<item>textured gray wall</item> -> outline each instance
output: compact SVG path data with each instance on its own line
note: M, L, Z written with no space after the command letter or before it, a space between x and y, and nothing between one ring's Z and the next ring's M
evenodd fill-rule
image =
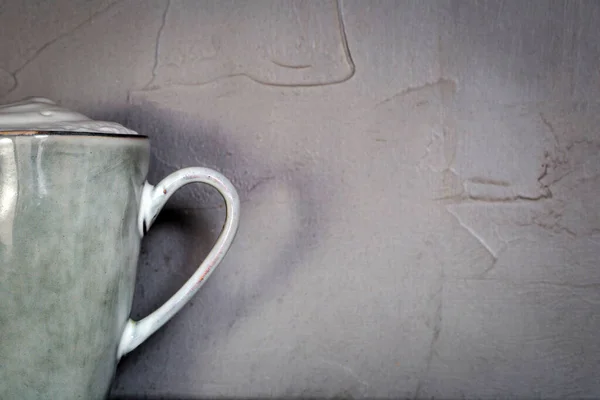
M116 399L155 396L197 399L217 396L418 397L600 397L600 269L597 261L600 251L600 102L600 4L592 1L479 1L366 1L103 1L0 1L0 98L4 102L32 95L47 96L95 117L115 120L152 137L153 147L151 182L182 166L201 165L217 168L234 180L243 200L240 234L225 261L190 305L150 340L121 362L113 392ZM144 242L133 314L141 318L165 300L183 283L212 245L224 215L217 194L201 187L188 187L176 196Z

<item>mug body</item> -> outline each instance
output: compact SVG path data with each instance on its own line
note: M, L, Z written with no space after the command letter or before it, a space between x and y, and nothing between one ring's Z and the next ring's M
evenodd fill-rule
M107 395L116 367L118 345L130 313L141 237L138 227L139 203L149 164L149 142L146 136L50 132L22 133L2 132L0 139L0 399L102 399Z

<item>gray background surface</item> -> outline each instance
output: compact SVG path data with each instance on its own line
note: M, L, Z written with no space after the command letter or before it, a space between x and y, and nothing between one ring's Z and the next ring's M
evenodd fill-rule
M331 396L360 398L387 397L545 397L600 397L600 267L600 205L600 103L600 4L593 1L387 1L101 1L71 0L6 2L0 0L0 101L6 102L33 95L46 96L94 117L115 120L152 137L151 183L177 168L194 165L214 167L229 176L240 190L243 214L239 234L225 261L191 303L161 331L121 362L113 391L114 398L170 397L174 398ZM189 276L215 240L224 216L218 194L197 185L178 192L143 244L133 317L142 317L166 300Z

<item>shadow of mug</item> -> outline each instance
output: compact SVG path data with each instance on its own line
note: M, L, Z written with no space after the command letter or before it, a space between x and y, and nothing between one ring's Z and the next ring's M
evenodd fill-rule
M152 183L168 172L192 164L213 168L228 176L238 191L242 204L240 227L236 240L218 272L170 323L147 340L140 351L134 351L120 362L112 391L113 399L129 399L127 393L138 392L145 395L166 391L157 385L169 385L175 378L177 385L185 386L195 379L188 373L180 373L190 366L203 366L202 355L206 349L215 348L215 337L226 336L237 320L251 316L260 307L281 297L291 283L297 267L320 239L330 202L309 171L301 168L271 168L264 160L253 160L214 125L196 120L185 114L160 108L149 102L123 110L99 112L91 118L115 121L150 137L152 152L148 180ZM143 317L171 295L193 272L195 264L206 256L219 232L224 216L219 195L213 189L197 185L191 185L175 193L142 244L132 315L133 319ZM279 242L284 245L267 251L254 250L256 230L251 213L265 213L270 206L258 195L263 188L268 193L272 186L283 192L286 198L281 217L288 220ZM193 341L193 347L202 351L190 351L188 341ZM203 375L200 369L191 375ZM194 310L196 304L202 304L201 309Z

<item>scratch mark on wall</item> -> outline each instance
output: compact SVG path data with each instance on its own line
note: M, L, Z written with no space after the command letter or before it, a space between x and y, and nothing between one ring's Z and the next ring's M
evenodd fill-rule
M525 221L514 221L515 225L520 226L536 226L549 232L557 234L561 234L565 233L574 239L577 235L574 231L560 224L561 221L562 213L558 208L554 208L545 213L533 216L531 220Z
M426 143L424 154L420 157L419 162L420 167L431 154L431 147L432 147L434 143L434 139L438 136L435 132L432 132L432 133L429 137L427 144ZM434 169L431 165L427 164L427 167L432 171L434 171Z
M486 243L485 239L481 236L472 228L463 222L458 213L450 208L446 207L446 210L455 218L462 228L463 228L473 236L490 254L494 259L498 258L496 253L491 246Z
M345 25L342 8L341 0L336 0L337 9L338 15L338 22L342 41L342 45L348 62L350 66L350 72L347 77L338 83L341 83L349 80L354 76L356 71L356 67L351 54L350 48L348 43Z
M10 81L10 85L3 90L1 91L5 93L4 95L0 93L0 97L3 97L11 92L16 88L17 82L15 74L9 71L2 68L0 68L0 84L4 83L2 81L6 82L7 80ZM2 89L1 85L0 87L0 91Z
M424 84L416 86L406 88L397 93L392 96L385 99L375 104L375 108L392 101L396 99L413 93L432 88L439 86L444 86L448 87L451 92L455 92L456 88L456 81L442 77L434 82L428 82Z
M283 68L294 69L306 69L311 67L313 66L309 64L305 65L296 65L286 64L272 59L271 62L276 65Z
M573 146L582 144L591 145L589 146L596 145L597 147L598 143L596 141L589 139L579 139L581 140L576 140L570 141L568 145L566 146L567 150L570 150Z
M160 40L164 29L166 24L167 17L171 4L171 0L168 0L163 14L161 24L158 30L156 38L154 57L154 62L152 70L152 75L149 81L144 87L144 89L148 88L152 85L155 80L159 61L159 54Z
M468 181L479 184L492 185L496 186L509 187L510 183L506 181L500 180L496 180L488 178L480 177L473 177L468 180Z
M520 194L502 197L494 197L482 195L468 195L468 199L473 201L493 203L496 202L504 202L504 203L517 201L519 200L523 201L532 202L549 199L553 197L552 193L548 187L543 188L543 192L536 196L529 196Z
M553 195L549 188L544 188L543 192L536 196L530 196L518 194L514 195L508 194L504 196L492 196L468 194L464 192L455 195L433 198L434 201L447 201L453 204L486 203L516 203L523 202L525 203L542 201L552 199Z
M559 145L559 141L554 128L553 126L545 116L542 112L539 112L539 115L542 122L548 129L552 135L556 146L558 146Z
M600 283L593 283L581 284L558 282L538 280L524 281L520 281L518 282L513 280L484 277L466 277L464 278L453 278L453 280L458 280L467 282L471 281L494 282L498 282L510 285L522 287L522 286L535 285L558 287L562 287L572 289L581 289L600 288Z
M432 298L437 304L433 318L434 323L433 326L433 331L428 353L426 359L426 364L424 376L420 376L415 392L414 399L419 399L421 392L423 379L426 379L430 371L432 362L436 349L436 345L439 339L441 333L443 318L443 302L444 276L442 276L439 287L433 295Z
M479 274L478 273L477 278L483 278L487 276L491 271L495 269L496 266L499 259L499 255L498 257L493 257L492 263L483 271ZM505 249L504 247L503 251Z
M260 178L249 187L246 194L250 194L253 191L260 186L273 180L277 178L274 176L268 176Z
M561 146L557 133L555 128L548 118L542 112L538 112L539 116L542 122L546 127L552 136L554 143L554 155L550 152L545 152L543 169L538 179L538 181L543 188L547 188L574 172L572 169L556 176L560 167L563 167L569 164L568 153L572 146L572 143ZM552 172L552 179L549 172Z
M364 390L368 389L370 386L368 382L362 379L351 368L341 363L337 362L333 360L329 360L322 357L320 357L321 361L326 364L339 368L354 379L358 383L362 386Z
M18 74L29 65L37 58L48 48L55 43L64 38L72 34L81 28L100 15L108 11L116 5L122 1L120 0L116 0L103 8L95 12L88 18L83 21L70 30L61 34L45 43L45 44L35 51L35 53L18 68L12 72L15 82L14 86L3 96L5 97L16 90L19 85Z

